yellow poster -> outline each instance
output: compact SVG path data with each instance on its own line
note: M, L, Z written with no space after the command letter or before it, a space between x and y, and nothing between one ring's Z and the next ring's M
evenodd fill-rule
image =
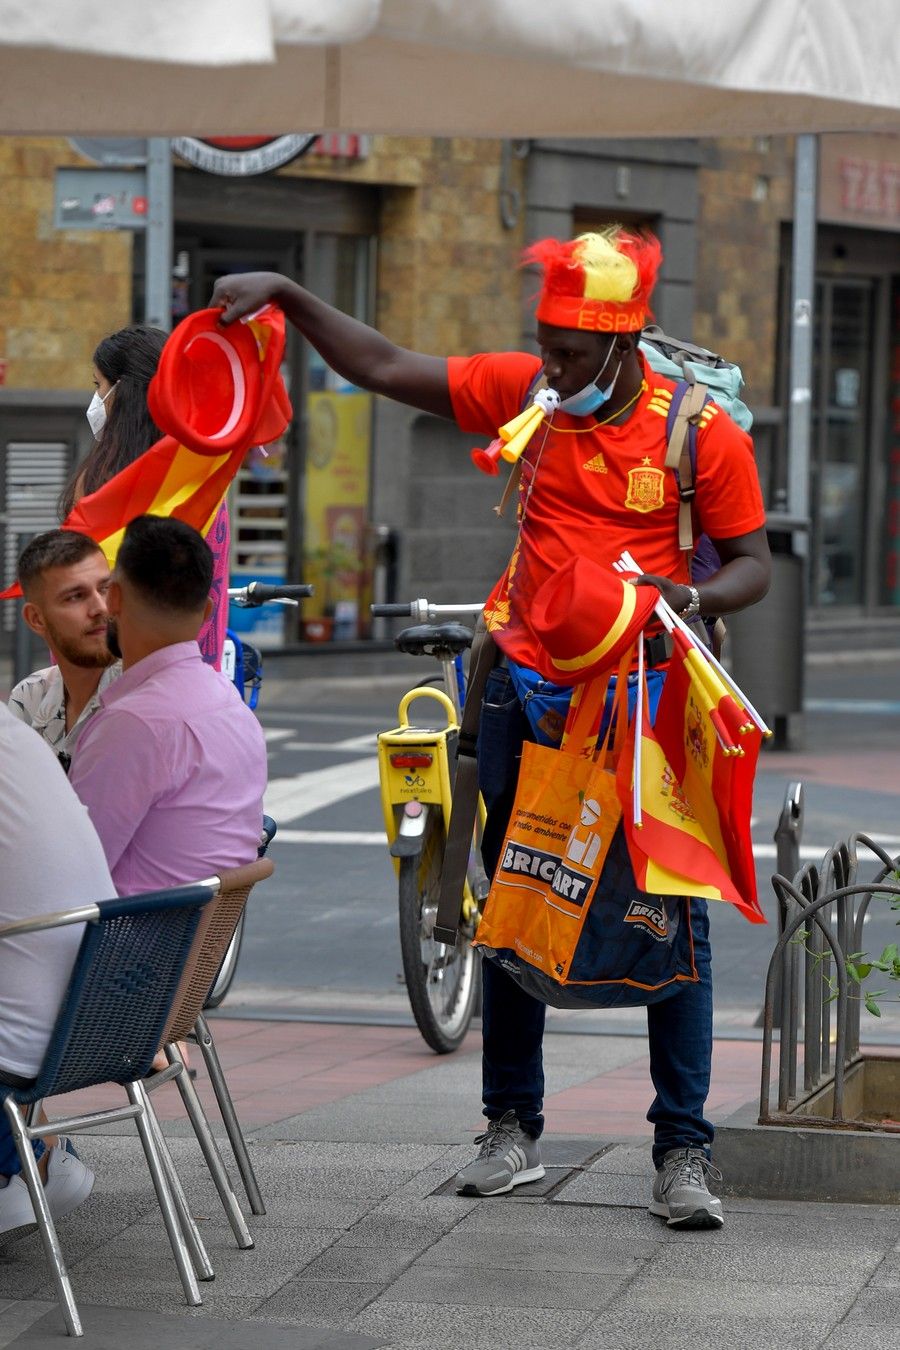
M303 604L308 636L312 638L357 637L368 588L366 536L369 494L372 396L362 392L321 391L308 396L308 450L305 479L304 522L304 580L315 585L315 596Z

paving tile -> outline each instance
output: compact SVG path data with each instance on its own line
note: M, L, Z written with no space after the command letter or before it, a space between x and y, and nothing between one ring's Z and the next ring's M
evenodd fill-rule
M125 1344L131 1350L247 1350L247 1334L244 1324L229 1320L212 1319L198 1310L191 1316L173 1316L145 1310L82 1304L79 1309L85 1335L83 1344L91 1350L121 1350ZM372 1350L385 1342L377 1337L296 1326L260 1324L253 1330L253 1350ZM45 1314L10 1344L18 1350L57 1350L61 1342L59 1312Z
M360 1282L378 1282L385 1284L395 1279L413 1263L420 1254L421 1248L412 1246L353 1247L338 1243L330 1247L304 1267L303 1278L317 1280L330 1279Z
M506 1203L508 1197L495 1197L478 1201L462 1225L467 1230L501 1234L510 1233L527 1234L538 1238L546 1234L560 1234L579 1233L587 1242L595 1235L632 1235L662 1242L669 1230L644 1209L620 1209L590 1206L568 1206L550 1202L526 1206Z
M900 1291L900 1243L893 1250L887 1253L884 1260L875 1273L871 1282L875 1285L885 1285L895 1287ZM900 1228L900 1221L897 1226Z
M896 1335L900 1326L900 1286L883 1286L876 1288L867 1288L862 1291L847 1314L844 1324L860 1329L864 1327L887 1325L893 1326Z
M297 1278L287 1283L273 1296L254 1308L248 1320L252 1322L269 1320L298 1322L302 1325L344 1327L368 1304L382 1293L385 1285L381 1282L359 1282Z
M777 1346L779 1350L812 1350L820 1345L832 1326L832 1322L810 1319L730 1318L723 1314L713 1320L679 1316L675 1319L663 1310L655 1314L646 1313L623 1315L616 1312L605 1312L577 1341L578 1350L667 1350L721 1350L724 1345L730 1350L759 1350L759 1346ZM858 1343L852 1350L862 1350ZM865 1350L879 1350L868 1345Z
M483 1268L491 1264L497 1269L552 1271L592 1274L626 1274L637 1271L642 1262L653 1256L655 1266L659 1246L651 1240L626 1242L620 1237L594 1235L590 1242L585 1242L583 1233L544 1235L538 1243L533 1237L506 1233L499 1241L497 1235L456 1228L429 1248L423 1260L445 1267Z
M274 1293L335 1240L336 1232L299 1229L286 1231L255 1232L256 1246L253 1250L239 1251L228 1239L223 1225L209 1235L201 1224L201 1233L208 1248L217 1280L200 1288L204 1298L217 1298L219 1293L232 1297L245 1295L257 1303ZM118 1302L139 1292L154 1292L164 1297L181 1294L180 1285L165 1234L154 1234L143 1228L135 1227L95 1250L70 1269L77 1292L88 1301L109 1302L109 1297L94 1298L97 1286L118 1292Z
M820 1350L897 1350L897 1328L895 1319L893 1324L869 1325L846 1321L836 1328L821 1345Z
M408 1303L378 1299L349 1323L348 1330L384 1336L391 1347L428 1347L434 1350L455 1350L459 1347L483 1347L487 1350L540 1350L544 1346L556 1350L574 1343L575 1339L593 1320L592 1312L568 1309L528 1307L510 1302L489 1307L466 1307L433 1303Z
M0 1317L0 1350L4 1350L35 1322L41 1319L48 1313L56 1309L56 1302L22 1298L5 1304Z
M577 1274L552 1271L502 1269L494 1266L477 1269L439 1269L432 1266L430 1252L391 1285L383 1296L383 1301L440 1303L469 1307L492 1307L502 1303L521 1308L599 1309L605 1306L621 1287L626 1276L612 1274L592 1275L590 1280L581 1279Z
M374 1212L367 1215L343 1234L339 1241L340 1246L357 1248L378 1247L384 1245L415 1247L422 1252L463 1219L464 1214L444 1215L430 1215L417 1218L401 1213L382 1214Z
M649 1143L643 1142L637 1144L615 1143L597 1156L587 1165L587 1170L593 1173L614 1174L640 1176L645 1178L653 1173L651 1148Z
M844 1286L854 1289L861 1289L883 1261L882 1249L819 1251L810 1246L796 1246L774 1241L766 1244L764 1249L750 1250L740 1245L709 1246L667 1245L653 1258L653 1278L696 1279L714 1282L721 1288L750 1283Z
M644 1313L666 1315L675 1320L683 1316L712 1319L775 1318L783 1317L796 1320L805 1317L818 1321L841 1318L853 1304L855 1290L842 1286L838 1288L808 1284L779 1284L772 1281L749 1283L729 1283L726 1288L697 1279L657 1279L654 1271L633 1283L612 1303L613 1314Z
M413 1173L433 1163L439 1163L453 1152L448 1146L436 1143L426 1143L415 1145L372 1141L362 1157L358 1147L353 1143L314 1140L294 1143L287 1141L271 1146L271 1156L277 1168L283 1160L294 1167L355 1167L363 1163L368 1169Z
M589 1204L604 1206L646 1207L651 1197L652 1181L646 1171L638 1176L587 1171L572 1174L554 1196L554 1202L564 1204Z

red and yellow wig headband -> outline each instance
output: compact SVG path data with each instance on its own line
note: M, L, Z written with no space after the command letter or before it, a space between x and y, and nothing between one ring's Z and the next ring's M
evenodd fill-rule
M569 242L547 239L537 242L524 252L523 262L540 264L544 271L543 286L536 312L538 321L562 328L615 333L641 330L652 316L649 301L662 259L661 245L654 235L634 235L616 224L599 233L587 233Z

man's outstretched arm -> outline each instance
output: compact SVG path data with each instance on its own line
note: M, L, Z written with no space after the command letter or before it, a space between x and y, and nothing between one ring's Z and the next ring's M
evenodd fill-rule
M223 308L222 321L225 326L271 302L279 306L293 326L314 346L330 367L359 387L453 420L446 359L413 352L395 345L374 329L332 307L290 279L276 273L258 272L225 276L216 282L210 305Z

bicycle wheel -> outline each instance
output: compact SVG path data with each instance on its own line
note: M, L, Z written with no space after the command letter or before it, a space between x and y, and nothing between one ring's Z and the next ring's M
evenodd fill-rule
M218 973L204 1005L204 1010L218 1008L228 993L236 972L244 929L245 915L242 911L233 936L224 956Z
M473 932L462 927L454 947L434 941L433 928L437 911L439 881L445 838L442 817L432 809L425 831L421 854L400 859L399 894L399 923L401 951L408 996L417 1025L427 1044L438 1054L450 1053L459 1046L469 1028L480 985L480 961L471 943Z

